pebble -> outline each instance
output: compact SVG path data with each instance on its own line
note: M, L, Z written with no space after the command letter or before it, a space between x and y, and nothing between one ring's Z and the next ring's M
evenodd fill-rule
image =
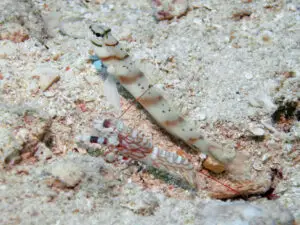
M52 165L50 173L67 187L71 188L76 186L81 181L84 176L84 172L82 172L82 170L79 166L72 162L59 162L54 165Z
M255 136L264 136L265 132L262 128L258 127L250 127L249 129L251 133Z
M245 74L245 78L248 80L252 79L253 77L254 76L250 73L248 72Z
M260 171L264 170L263 169L263 166L261 162L259 161L255 161L252 166L255 170Z
M284 144L283 149L283 151L287 154L291 153L293 149L293 145L291 144Z
M221 173L226 170L225 169L224 165L212 158L212 157L209 156L204 160L203 165L204 167L209 170L216 173Z
M265 153L262 157L262 163L266 163L271 157L271 154L267 153Z
M287 8L289 11L296 12L297 11L297 7L295 5L291 4L287 4Z
M44 96L50 98L55 96L57 94L55 92L49 91L44 91L43 94Z
M198 117L200 121L204 121L207 117L205 113L203 112L202 112L198 114Z
M113 152L109 152L111 153L106 154L105 159L107 162L111 163L115 161L116 160L116 156Z

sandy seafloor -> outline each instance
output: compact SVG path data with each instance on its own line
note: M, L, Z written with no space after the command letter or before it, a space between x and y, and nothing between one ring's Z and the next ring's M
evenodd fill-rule
M190 9L185 16L166 21L155 21L150 0L118 0L62 1L48 0L14 1L2 0L0 4L0 136L0 224L210 224L297 224L292 222L280 223L287 216L300 222L300 149L299 145L300 133L300 3L296 1L190 1ZM281 171L283 176L279 179L274 193L280 197L274 201L258 196L245 200L223 202L209 198L207 192L214 184L203 177L204 188L196 193L166 183L146 173L136 174L137 166L128 167L119 161L108 165L100 156L96 157L75 142L75 135L92 132L93 119L117 115L103 94L103 81L89 60L91 46L87 36L90 23L101 23L111 28L113 34L127 50L138 66L184 116L195 124L208 138L221 144L233 147L244 155L235 168L217 178L243 184L247 179L257 184L257 188L271 179L271 168ZM189 150L182 143L170 137L158 127L127 93L121 90L122 111L131 104L134 104L122 118L126 123L152 136L154 144L171 151L180 147ZM282 113L280 118L274 121L275 112ZM60 78L51 85L53 77ZM261 137L255 137L257 131Z

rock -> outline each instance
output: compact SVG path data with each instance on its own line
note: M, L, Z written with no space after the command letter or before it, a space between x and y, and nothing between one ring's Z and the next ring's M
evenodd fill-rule
M56 164L52 166L50 173L57 179L52 181L53 182L52 184L58 185L54 183L58 181L60 182L66 187L71 188L75 187L78 183L79 184L82 179L84 175L84 173L79 166L72 162L68 162L60 163L62 162L57 162Z
M109 152L109 153L105 155L105 160L110 163L114 162L116 159L115 153L111 152Z
M40 86L43 91L45 91L49 89L52 85L60 79L60 76L58 75L51 74L53 75L46 75L41 77L40 82Z
M262 128L258 126L253 124L249 124L249 130L252 134L253 135L259 137L264 136L265 132Z
M225 169L224 165L219 162L211 157L209 156L208 156L203 163L203 166L207 169L213 172L218 173L223 173L221 172L225 171Z
M252 167L257 171L262 171L263 170L263 166L261 162L256 160L253 164Z
M271 154L269 153L265 153L262 157L261 161L262 159L262 163L266 163L271 157Z
M210 189L210 196L217 199L232 199L232 198L248 196L255 195L260 195L266 193L266 191L270 189L271 185L271 181L272 180L267 177L263 179L258 181L258 180L253 181L251 180L241 180L236 182L224 181L221 182L232 189L229 189L223 186L215 185L211 186Z

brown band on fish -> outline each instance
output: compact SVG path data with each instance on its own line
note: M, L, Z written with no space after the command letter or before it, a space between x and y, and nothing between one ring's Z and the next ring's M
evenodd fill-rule
M117 60L122 60L128 56L129 55L125 55L124 57L113 56L105 57L100 57L102 58L99 57L101 61L106 62L104 61Z
M168 120L162 123L164 124L164 125L168 127L175 126L176 126L180 123L184 121L185 120L181 117L179 117L175 120Z
M105 43L106 46L115 46L119 44L119 42L117 41L114 43L108 44L110 43Z
M126 85L134 83L139 79L143 77L145 75L141 72L133 76L118 76L118 78L121 84L128 84Z
M163 97L159 95L160 96L152 97L147 97L139 98L138 100L140 103L141 104L145 107L148 107L156 104L160 102L163 98Z
M190 138L186 141L190 144L193 144L200 140L204 139L204 137L202 136L200 136L196 138Z

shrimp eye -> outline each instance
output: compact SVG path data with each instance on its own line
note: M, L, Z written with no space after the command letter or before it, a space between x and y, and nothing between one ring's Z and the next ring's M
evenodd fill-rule
M103 123L103 127L105 128L109 128L111 125L111 121L109 119L105 119Z

